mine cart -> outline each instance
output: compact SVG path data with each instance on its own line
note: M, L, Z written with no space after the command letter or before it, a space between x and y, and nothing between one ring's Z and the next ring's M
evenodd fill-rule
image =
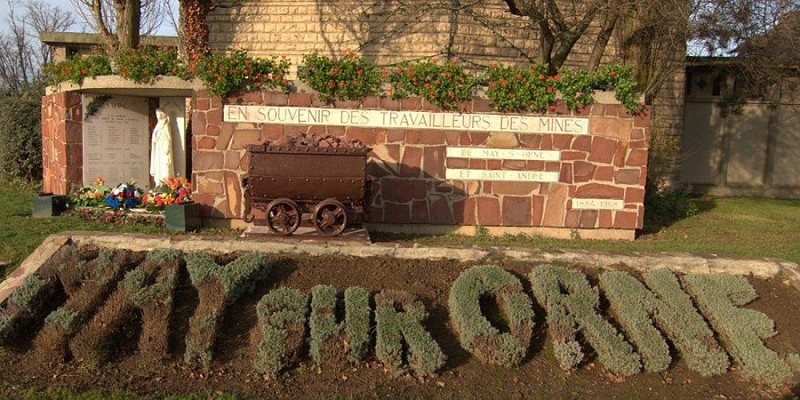
M251 210L256 209L264 211L266 224L272 233L290 236L304 221L309 220L318 231L325 235L334 236L341 234L349 223L355 220L363 220L362 216L368 211L369 183L366 177L366 165L369 148L337 147L249 145L247 149L249 156L248 175L243 178L245 198L245 221L251 222L255 219Z

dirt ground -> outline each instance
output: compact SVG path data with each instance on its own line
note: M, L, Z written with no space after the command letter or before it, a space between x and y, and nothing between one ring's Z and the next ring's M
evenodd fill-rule
M189 368L183 362L184 341L189 319L198 303L197 293L191 286L185 272L175 298L176 311L172 319L171 352L166 361L149 359L136 353L138 323L133 323L122 333L112 362L100 368L90 368L74 360L64 363L39 360L30 349L30 337L15 349L0 349L0 395L12 396L20 390L60 387L75 390L130 391L141 395L230 393L246 398L362 398L366 397L411 398L699 398L707 399L756 398L796 398L800 393L800 382L777 388L764 387L746 381L735 367L721 376L705 378L689 370L685 362L675 356L672 367L663 374L643 373L629 378L619 378L606 373L600 364L590 359L578 370L570 373L561 370L554 359L546 333L543 310L537 307L533 343L524 362L518 367L510 369L482 364L460 347L448 317L447 298L451 285L462 270L473 265L449 261L417 261L382 258L315 257L282 258L267 280L259 284L254 292L236 302L227 312L215 350L216 356L211 371ZM307 356L301 365L288 371L276 380L264 380L253 372L250 339L256 325L255 304L269 290L283 286L309 291L316 284L332 284L342 291L349 286L362 286L374 292L383 289L406 290L421 297L432 315L425 324L448 357L448 363L438 377L421 380L408 376L393 378L371 354L367 362L354 367L342 364L316 366ZM767 280L752 279L752 283L761 297L746 307L762 311L775 320L778 334L765 342L778 353L800 352L800 314L796 311L800 301L800 293L779 279ZM532 265L498 260L496 264L524 278ZM527 278L522 280L527 292L531 293Z

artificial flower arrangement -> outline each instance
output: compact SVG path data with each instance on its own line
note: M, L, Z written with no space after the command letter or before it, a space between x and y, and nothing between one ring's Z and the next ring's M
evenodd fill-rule
M112 189L107 186L102 178L98 177L93 184L83 186L79 190L77 194L73 199L73 203L75 207L102 207L105 203L106 198Z
M182 204L191 202L191 193L192 185L186 178L178 176L179 177L170 177L162 180L158 186L142 197L142 203L148 211L159 211L164 209L167 205L176 204Z
M135 208L141 204L144 191L136 185L135 181L132 180L126 183L122 183L111 189L105 199L105 205L113 209L130 209Z

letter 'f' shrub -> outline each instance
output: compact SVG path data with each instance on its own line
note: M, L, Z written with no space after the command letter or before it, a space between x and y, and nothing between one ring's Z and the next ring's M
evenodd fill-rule
M521 282L512 274L496 266L487 265L473 267L461 273L452 286L449 297L450 318L454 321L462 346L484 362L509 367L517 365L522 361L530 344L534 315L530 298L523 290ZM510 332L501 333L482 313L480 305L480 298L494 295L509 323Z

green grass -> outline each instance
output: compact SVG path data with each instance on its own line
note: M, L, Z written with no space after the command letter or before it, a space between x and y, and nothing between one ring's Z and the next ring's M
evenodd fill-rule
M640 236L636 241L566 240L524 235L508 235L500 237L455 235L425 236L370 234L376 241L412 242L430 246L441 245L456 245L467 246L478 245L531 247L545 250L568 249L591 249L619 253L642 252L684 252L714 254L728 256L774 257L800 263L800 212L800 200L785 200L742 198L697 199L700 212L696 215L679 221L656 232Z
M168 234L163 227L141 224L127 224L115 225L89 221L73 216L63 216L52 218L32 218L32 197L35 192L29 188L24 188L14 185L0 187L0 262L10 262L4 270L0 267L0 279L15 268L49 235L65 231L99 231L132 232L159 234ZM205 229L199 233L228 235L233 237L235 230Z

